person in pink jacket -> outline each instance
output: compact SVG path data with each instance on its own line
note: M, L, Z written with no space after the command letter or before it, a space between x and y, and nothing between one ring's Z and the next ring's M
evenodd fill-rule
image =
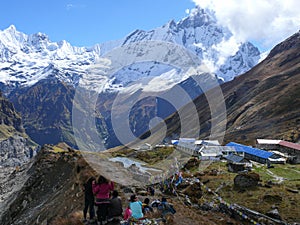
M102 222L107 220L108 210L110 202L110 192L114 190L114 183L110 181L109 181L104 177L100 175L97 183L95 182L93 182L92 186L94 195L96 196L96 204L98 207L97 212L98 222L99 220L102 225Z
M130 208L130 206L128 206L125 211L124 214L124 215L123 219L127 221L128 223L128 221L131 217L132 216L132 212Z

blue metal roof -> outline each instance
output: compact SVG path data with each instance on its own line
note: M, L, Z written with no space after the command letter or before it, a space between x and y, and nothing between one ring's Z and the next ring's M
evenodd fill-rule
M244 157L237 155L234 154L230 154L227 156L224 157L229 161L236 162L237 163L241 162L244 158Z
M266 151L255 148L232 142L231 142L226 145L226 146L230 146L235 148L237 152L242 152L257 156L258 157L265 159L266 159L273 155L273 153Z

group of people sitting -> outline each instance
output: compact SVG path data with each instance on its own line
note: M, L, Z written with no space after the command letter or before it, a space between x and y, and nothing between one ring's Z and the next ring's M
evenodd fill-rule
M154 200L150 205L150 200L149 198L145 198L143 202L139 201L136 195L131 195L129 204L125 211L124 216L124 220L128 222L133 221L139 220L143 220L145 218L150 214L154 212L154 208L155 208L160 212L162 217L165 217L165 215L170 214L175 214L176 210L174 209L173 205L168 203L166 198L164 197L163 197L160 202L159 200Z
M142 220L155 210L152 209L156 207L161 213L162 216L165 216L168 212L173 214L176 212L172 206L172 205L168 203L166 198L162 198L161 201L157 200L153 201L150 205L150 199L146 197L142 203L135 194L130 196L129 203L123 214L122 202L117 190L114 190L114 183L107 180L104 176L99 176L98 181L93 177L89 178L83 185L83 189L85 193L85 204L83 212L84 221L87 221L87 212L89 211L90 222L97 222L101 224L101 225L107 222L115 221L119 221L123 217L125 225L126 223L130 224L131 221L136 221ZM96 204L97 208L97 221L96 219L94 207ZM150 194L154 196L154 189L151 189Z

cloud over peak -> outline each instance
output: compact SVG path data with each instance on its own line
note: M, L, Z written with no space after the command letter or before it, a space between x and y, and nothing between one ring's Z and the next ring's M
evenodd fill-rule
M300 26L300 12L299 14L300 2L297 0L284 0L286 1L278 0L230 0L222 1L216 0L193 0L196 4L202 8L209 9L214 11L217 19L220 24L229 28L233 34L236 40L241 41L250 40L258 42L266 48L270 48L299 30Z

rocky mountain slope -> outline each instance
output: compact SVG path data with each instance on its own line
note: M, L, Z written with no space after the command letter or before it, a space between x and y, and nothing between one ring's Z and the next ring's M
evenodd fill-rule
M228 112L228 128L226 138L228 140L238 137L237 140L249 141L258 138L275 138L288 140L297 143L300 139L299 135L300 131L299 121L300 115L300 100L299 96L300 92L300 56L299 52L300 48L300 32L298 32L273 48L267 58L260 64L247 73L228 84L224 84L223 88Z
M0 166L15 166L20 165L25 162L29 160L31 156L32 158L34 145L30 139L25 132L23 126L21 117L19 113L17 113L12 103L8 100L0 93Z
M68 154L62 155L62 153L55 153L51 147L44 147L35 159L33 164L24 165L20 171L16 171L10 175L10 178L8 182L14 180L15 184L10 187L13 189L19 189L6 198L1 211L0 224L47 224L57 216L67 215L76 209L81 209L83 201L81 200L82 196L81 188L79 184L80 182L79 172L84 176L84 168L87 165L83 162L80 162L79 157L75 152L69 152ZM68 152L68 150L66 146L62 144L60 150ZM4 191L7 189L6 185L1 187ZM21 184L18 182L21 178L22 182Z
M16 90L11 94L10 98L17 110L21 112L24 119L25 128L31 138L41 144L57 142L62 139L62 140L67 141L63 133L67 130L71 130L71 121L72 101L73 100L75 89L55 79L49 80L42 80L29 88L21 88Z
M5 139L12 136L13 136L14 133L24 134L24 129L22 125L22 120L20 115L16 112L14 107L12 103L8 100L0 93L0 102L1 112L0 110L1 119L0 123L1 127L1 134L0 139Z
M84 196L81 187L82 183L87 180L90 176L96 176L95 171L87 164L79 153L74 151L66 145L62 143L56 146L47 145L43 147L32 164L22 167L20 171L15 171L10 175L10 179L16 182L10 186L14 189L19 187L19 191L13 192L5 203L0 213L0 223L4 225L10 225L25 224L29 225L38 224L60 225L67 224L75 224L82 225L82 212L84 200ZM172 201L178 211L175 215L174 222L167 224L190 225L199 225L204 223L209 225L218 224L226 224L228 221L231 224L238 224L235 220L220 212L214 211L209 212L200 210L194 207L186 206L179 197L168 195L169 201ZM126 199L131 195L132 191L136 191L143 198L140 194L145 192L146 187L128 186L122 186L116 183L116 188L119 192L121 196L124 208L126 207L127 203ZM157 196L147 196L151 198L161 198L161 194L157 188ZM23 179L23 185L17 182ZM7 186L0 186L6 191ZM158 213L157 218L161 218ZM114 168L109 169L114 170Z
M267 58L245 74L237 77L231 81L221 85L222 90L226 107L226 120L218 121L216 129L221 128L226 124L225 142L234 140L253 145L256 138L283 139L298 143L300 130L299 122L300 114L300 100L299 96L300 84L300 60L299 56L300 44L300 32L298 32L273 48ZM201 95L191 104L196 106L201 126L201 138L208 138L211 131L211 112L205 95ZM170 138L176 134L178 138L180 135L180 119L175 116L167 118L166 122L169 128L168 133ZM191 126L190 133L193 133L198 127ZM225 112L221 111L214 116L217 118ZM211 89L210 93L213 97L217 92ZM188 110L191 105L187 105L184 109ZM221 103L216 103L215 107L218 108ZM186 117L193 117L187 114ZM212 138L222 138L216 136Z

